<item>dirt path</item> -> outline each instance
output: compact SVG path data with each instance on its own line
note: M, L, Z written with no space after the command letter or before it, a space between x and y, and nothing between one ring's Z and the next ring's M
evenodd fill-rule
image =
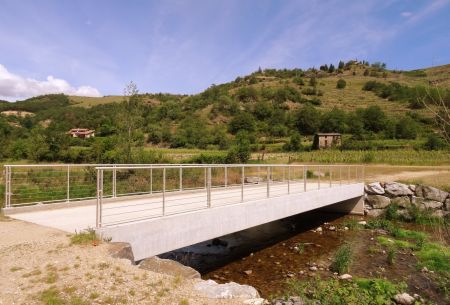
M143 270L131 265L127 260L111 258L108 254L108 245L104 243L98 246L88 245L84 246L70 245L69 237L64 232L16 220L0 219L0 305L29 304L80 304L84 305L105 304L190 304L242 304L242 300L211 300L197 294L193 289L194 280L185 280Z
M408 179L408 180L421 178L434 176L444 174L448 174L448 171L434 170L428 170L426 171L404 171L397 173L390 173L374 175L371 175L367 178L366 179L370 178L370 180L377 181L393 181L404 180Z

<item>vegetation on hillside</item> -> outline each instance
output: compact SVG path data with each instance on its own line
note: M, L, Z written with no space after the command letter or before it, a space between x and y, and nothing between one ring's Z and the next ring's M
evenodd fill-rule
M229 162L247 162L251 151L270 151L271 143L278 142L281 150L288 151L310 150L311 136L316 132L339 132L345 134L342 150L374 149L374 142L404 139L416 144L401 147L431 150L446 149L447 145L436 132L439 126L420 101L429 96L428 105L439 95L447 105L450 99L450 94L447 88L424 90L425 81L434 74L419 70L406 72L386 70L386 64L350 61L346 63L341 61L338 65L322 65L319 70L285 69L261 69L249 75L221 85L214 85L197 95L139 94L134 86L125 97L105 97L107 102L91 98L69 97L61 94L41 96L13 103L0 103L0 110L28 111L34 114L25 116L0 115L0 143L4 149L0 153L0 159L22 160L27 159L36 162L159 162L164 160L162 155L143 147L164 148L192 148L228 151L220 161ZM70 138L66 133L69 129L78 127L95 129L97 138L91 139Z

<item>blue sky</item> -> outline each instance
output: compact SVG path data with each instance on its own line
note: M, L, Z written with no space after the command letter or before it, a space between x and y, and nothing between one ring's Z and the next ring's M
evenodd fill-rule
M130 81L136 82L141 92L197 93L211 85L229 81L261 68L305 68L352 59L386 62L389 68L412 69L450 63L450 0L342 0L338 1L316 0L279 1L259 0L110 1L104 0L0 0L0 98L14 100L34 95L58 91L82 95L103 95L122 94L124 86Z

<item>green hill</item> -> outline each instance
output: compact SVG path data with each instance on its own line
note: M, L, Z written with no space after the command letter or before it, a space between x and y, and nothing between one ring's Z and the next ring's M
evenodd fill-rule
M333 66L323 65L316 69L303 70L299 69L265 69L220 85L213 85L201 93L190 95L166 94L144 94L134 97L138 102L129 106L124 105L122 96L89 97L69 96L60 94L40 96L13 103L0 103L0 110L28 111L36 115L26 117L0 116L4 136L2 142L7 148L3 152L3 157L30 158L29 141L39 139L36 134L43 135L41 140L46 143L46 149L33 159L74 161L115 161L118 155L114 153L103 154L118 148L125 122L133 126L133 147L147 147L221 150L226 149L240 141L250 142L254 150L282 151L302 149L295 142L308 146L311 142L311 135L318 131L344 133L344 149L353 149L419 147L437 128L431 114L419 100L424 99L432 102L432 97L439 93L446 101L450 102L450 65L410 71L396 71L386 69L383 64L351 61ZM91 128L96 130L97 137L88 141L77 139L68 139L64 132L75 127Z

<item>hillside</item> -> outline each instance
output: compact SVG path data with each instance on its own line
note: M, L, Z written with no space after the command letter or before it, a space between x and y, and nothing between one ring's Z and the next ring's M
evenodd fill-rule
M318 131L344 133L345 149L359 149L395 147L419 147L437 128L432 115L419 100L426 99L431 102L438 93L446 100L450 100L450 65L411 71L397 71L385 69L384 64L352 61L335 65L323 65L316 69L297 69L287 70L265 69L220 85L213 85L201 93L193 95L161 94L143 94L131 97L132 103L127 106L121 102L126 98L122 96L89 97L69 96L60 94L39 96L13 103L0 103L0 111L12 111L31 112L33 116L0 116L0 125L5 136L2 141L8 148L3 153L3 157L29 158L28 139L33 139L33 133L44 134L42 141L48 142L45 150L32 158L36 160L96 160L101 161L107 151L114 150L104 161L116 161L122 132L130 127L133 131L133 142L128 144L137 147L177 148L223 150L237 143L251 143L254 150L302 150L302 145L309 149L311 142L311 135ZM93 140L66 139L65 131L76 127L96 129L97 138ZM432 148L444 147L440 140L432 139ZM56 140L58 149L50 149ZM94 148L100 151L92 156Z

